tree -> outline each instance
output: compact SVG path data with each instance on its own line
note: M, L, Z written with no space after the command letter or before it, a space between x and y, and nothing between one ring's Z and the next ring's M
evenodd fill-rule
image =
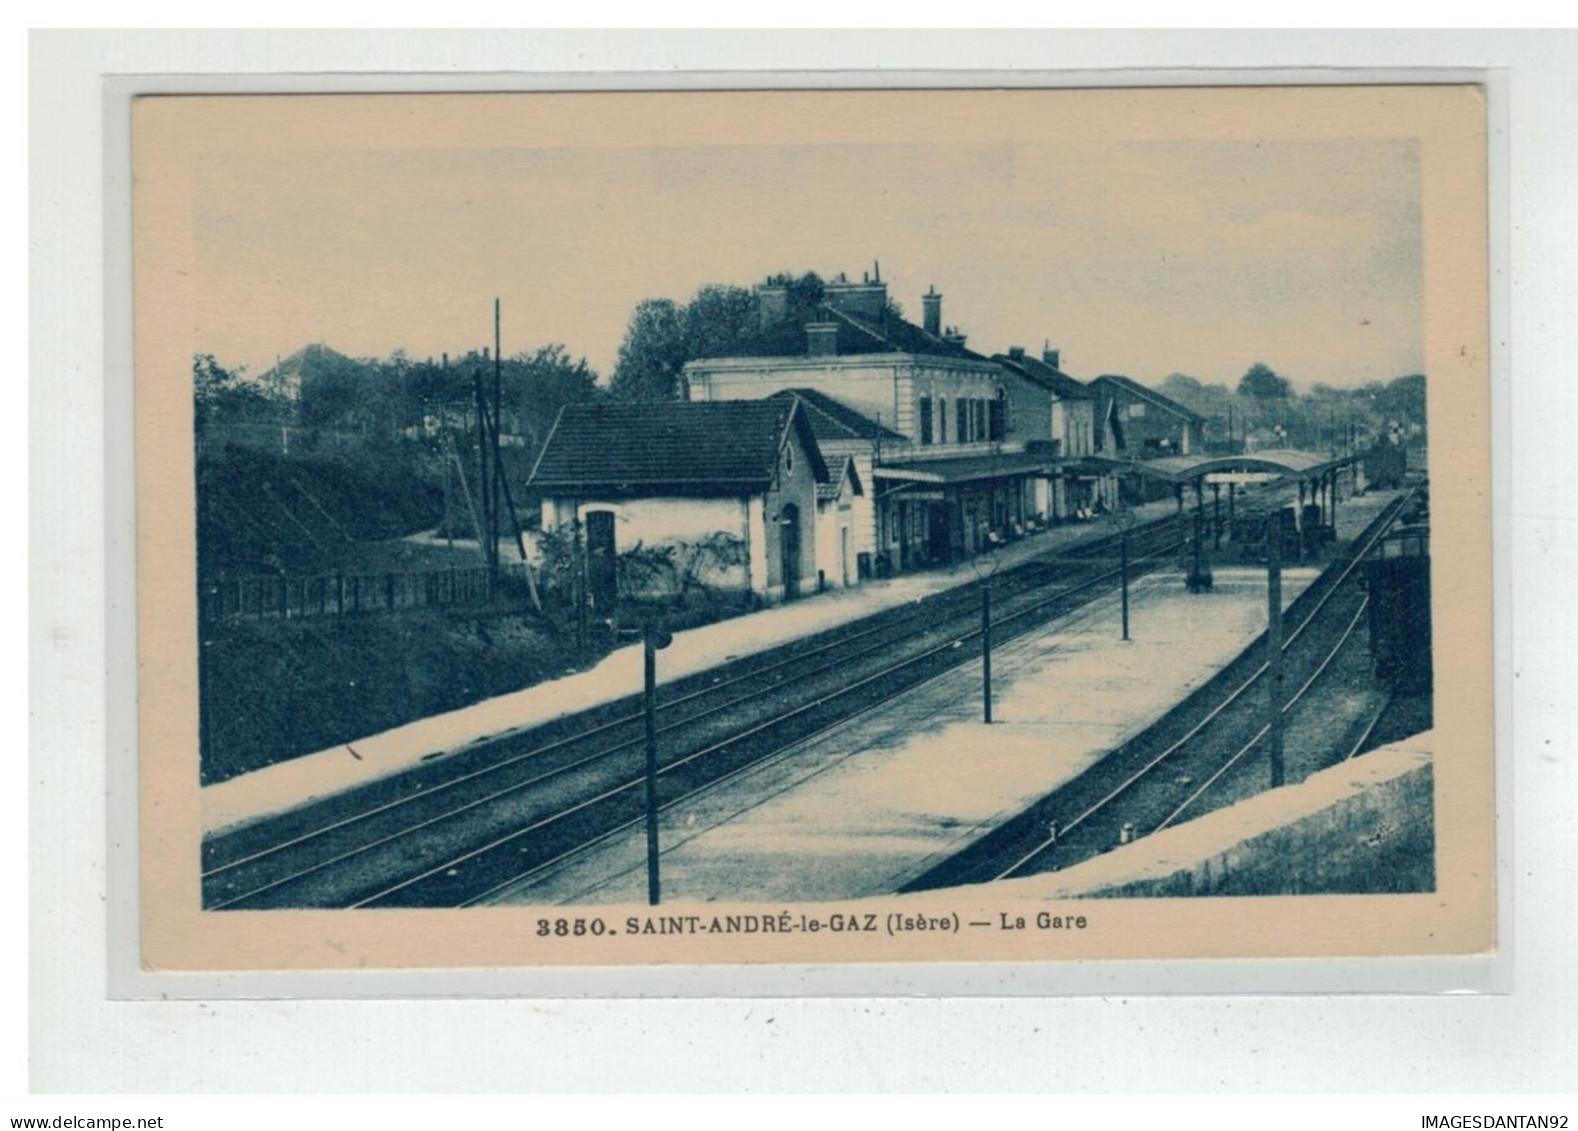
M761 311L757 295L747 288L710 283L698 290L688 303L681 305L667 298L646 299L636 307L618 355L609 392L618 400L636 401L682 399L685 395L683 367L688 360L736 355L760 329ZM787 272L775 277L787 287L789 322L806 322L825 296L825 287L820 277L811 271L799 277ZM896 304L888 304L895 316L903 316Z
M798 277L786 272L790 314L796 321L804 321L825 298L825 282L814 272L808 272Z
M269 387L249 379L244 368L229 369L221 365L212 354L198 354L193 356L193 389L195 422L199 432L213 425L273 423L288 407L288 402Z
M1263 402L1274 400L1287 400L1291 396L1292 388L1289 381L1261 362L1255 362L1240 380L1236 390L1239 395Z
M757 299L750 290L736 286L708 285L700 289L683 310L686 361L702 357L721 357L736 353L738 345L757 331L760 318Z
M683 310L672 299L644 299L636 308L618 353L609 391L617 399L627 401L659 401L679 399L683 394L683 364L687 360L686 321Z
M1182 373L1175 372L1167 376L1160 385L1160 390L1163 394L1193 407L1189 398L1199 398L1204 388L1203 383L1196 378Z
M377 364L353 360L332 350L309 347L300 362L300 409L303 422L310 426L348 431L361 430L367 423L367 410L375 401L372 370Z
M603 396L603 391L598 385L597 374L582 357L573 361L567 347L554 342L529 353L523 353L503 363L501 376L508 405L517 425L530 442L530 451L534 454L561 410L565 404L594 402Z
M1374 401L1375 410L1382 418L1383 425L1395 422L1405 425L1416 425L1422 429L1426 426L1426 377L1420 373L1396 378L1376 393Z

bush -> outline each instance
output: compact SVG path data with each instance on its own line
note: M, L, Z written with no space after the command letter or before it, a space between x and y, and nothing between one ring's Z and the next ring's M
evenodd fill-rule
M211 783L538 683L575 669L581 660L573 639L531 614L512 613L481 616L426 610L396 616L342 617L297 621L254 621L228 625L211 640L204 657L206 723L201 763L202 782Z

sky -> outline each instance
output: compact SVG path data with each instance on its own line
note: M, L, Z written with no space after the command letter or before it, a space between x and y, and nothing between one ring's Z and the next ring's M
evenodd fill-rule
M625 130L601 145L594 130L543 130L543 145L523 126L427 141L380 140L347 125L293 145L289 120L238 129L196 160L192 191L197 349L256 372L312 341L354 356L386 356L398 347L417 359L492 344L492 299L501 298L507 355L557 341L608 377L633 307L645 297L687 298L708 282L748 286L777 271L862 274L878 263L892 295L916 322L928 285L943 293L943 318L983 354L1052 342L1075 377L1121 372L1152 384L1175 372L1232 384L1257 360L1297 382L1350 386L1423 371L1421 199L1418 144L1408 136L1181 136L1157 130L1097 131L1050 113L1043 128L990 131L855 127L756 139L746 119L716 128Z

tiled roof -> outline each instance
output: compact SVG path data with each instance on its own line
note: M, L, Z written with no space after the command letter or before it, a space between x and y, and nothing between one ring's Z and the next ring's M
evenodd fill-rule
M842 463L831 469L829 481L825 483L818 483L816 490L819 503L835 501L842 493L845 482L849 482L852 488L851 495L864 495L864 489L852 457L846 456Z
M811 427L798 401L769 399L751 401L671 402L564 406L546 442L527 485L542 492L564 488L628 496L658 493L686 495L744 494L764 490L771 484L788 429L796 428L819 483L829 478Z
M992 360L1023 375L1029 380L1052 392L1059 398L1077 400L1095 400L1098 396L1088 386L1039 359L1028 356L1015 357L1001 354L993 356Z
M1105 385L1125 391L1169 412L1195 422L1204 422L1204 417L1171 398L1164 395L1125 376L1113 374L1105 374L1094 379L1091 385L1099 387Z
M892 352L982 361L987 359L957 343L930 334L920 327L887 311L878 319L870 319L838 310L824 302L803 318L791 317L764 329L715 356L740 357L807 357L806 323L810 322L831 323L837 326L836 341L838 355L855 355Z
M797 397L806 404L808 422L819 441L835 441L855 439L871 440L880 436L881 440L905 442L906 438L901 434L830 396L818 390L807 388L793 388L773 394L769 399L779 400Z

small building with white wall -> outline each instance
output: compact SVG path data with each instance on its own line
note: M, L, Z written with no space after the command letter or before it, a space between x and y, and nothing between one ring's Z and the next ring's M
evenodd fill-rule
M601 615L621 594L640 596L633 551L656 551L700 573L694 580L715 589L748 591L764 602L778 602L815 589L818 577L818 487L833 481L799 400L778 400L565 405L541 450L527 487L541 497L542 531L570 537L586 569L590 604Z
M830 482L817 485L817 555L819 588L841 588L855 585L861 577L856 534L861 525L856 516L857 511L865 512L869 500L854 457L847 454L830 464Z

